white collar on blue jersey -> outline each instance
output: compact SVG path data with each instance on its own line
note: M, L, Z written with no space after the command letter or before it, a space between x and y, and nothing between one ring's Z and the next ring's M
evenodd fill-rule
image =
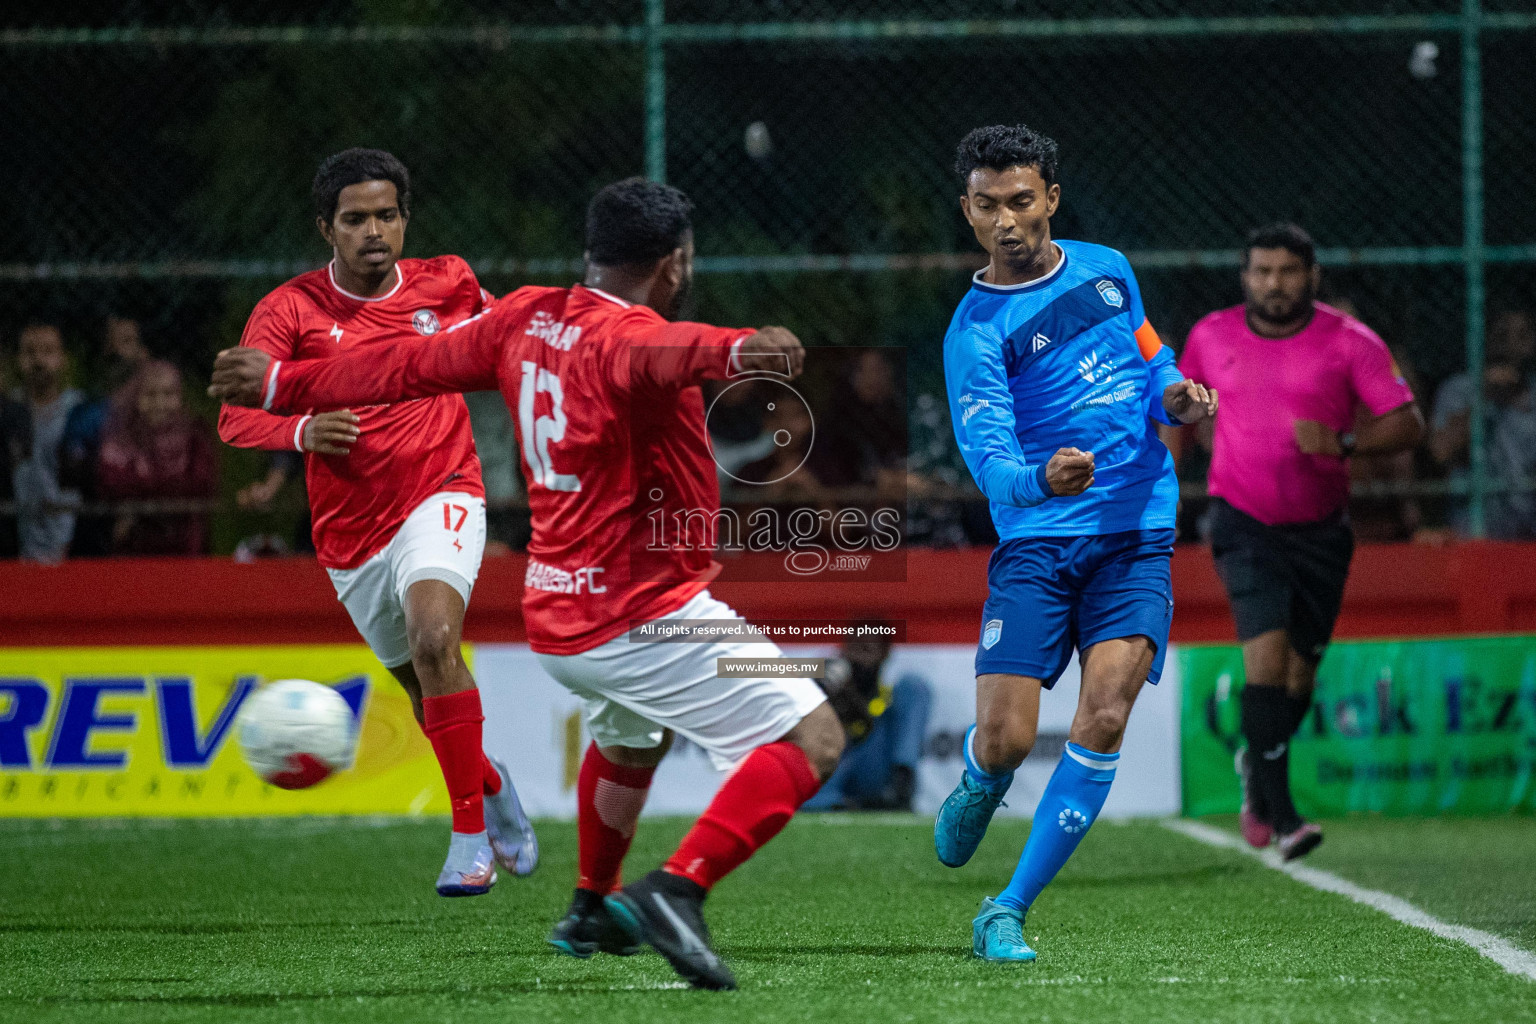
M973 286L986 291L1002 293L1016 293L1034 290L1051 282L1062 273L1068 262L1067 251L1054 241L1050 243L1056 248L1061 257L1055 267L1044 276L1027 282L1013 285L997 285L982 280L987 268L983 267L973 275Z

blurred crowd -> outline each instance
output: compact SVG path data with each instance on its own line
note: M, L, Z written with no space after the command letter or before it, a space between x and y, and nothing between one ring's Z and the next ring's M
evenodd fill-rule
M234 515L239 526L220 543L241 558L309 550L308 519L302 513L303 462L298 453L264 454L260 464L227 455L218 443L211 410L192 377L156 355L134 319L111 316L99 325L95 345L69 346L59 324L33 321L11 335L0 372L0 555L50 563L73 557L212 554L218 515ZM990 519L955 446L941 381L911 387L900 349L847 349L792 387L768 379L715 382L704 394L724 501L740 508L904 508L906 542L939 548L994 542ZM1433 386L1420 375L1408 353L1392 347L1398 368L1429 415L1430 433L1418 451L1351 461L1357 491L1350 512L1361 540L1437 542L1468 532L1473 396L1481 390L1489 537L1536 539L1536 315L1524 307L1494 309L1486 327L1486 361L1480 380L1459 372ZM491 553L520 548L529 537L518 446L507 407L497 394L467 395L491 511ZM1188 541L1202 536L1204 503L1199 497L1209 450L1209 433L1189 428L1164 434L1177 456L1188 493L1181 528ZM1330 304L1358 316L1349 298L1336 296Z
M110 316L101 329L101 372L86 390L76 385L62 330L56 323L36 322L25 325L14 339L14 386L0 401L0 499L9 514L0 519L0 554L41 562L105 555L194 555L210 553L210 518L218 485L218 453L212 427L186 407L187 390L181 371L172 363L155 358L145 344L137 321Z

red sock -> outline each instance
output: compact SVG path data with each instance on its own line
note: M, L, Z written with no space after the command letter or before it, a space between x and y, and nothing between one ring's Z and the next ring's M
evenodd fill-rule
M482 790L484 795L494 795L500 792L502 785L501 774L482 751L481 758Z
M440 765L450 798L453 832L471 834L485 831L482 795L483 777L482 723L483 717L478 689L423 699L424 731L431 743Z
M500 792L502 781L500 773L482 750L481 757L482 787L483 795L494 795ZM420 723L424 733L425 735L425 723Z
M578 887L606 895L619 887L622 862L630 846L655 769L615 765L604 756L594 742L587 748L578 777L578 854L579 868Z
M723 785L663 869L668 873L689 879L707 889L747 859L781 830L798 808L818 790L821 784L801 748L782 740L756 749L743 761Z

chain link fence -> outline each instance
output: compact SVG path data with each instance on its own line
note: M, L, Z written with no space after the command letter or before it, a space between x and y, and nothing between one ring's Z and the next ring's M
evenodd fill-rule
M1024 121L1059 140L1064 198L1055 233L1122 248L1136 266L1153 322L1176 347L1199 316L1240 300L1236 272L1243 234L1260 223L1289 218L1307 226L1322 247L1326 297L1349 304L1393 346L1429 414L1443 382L1465 372L1481 380L1489 344L1508 345L1510 317L1536 309L1536 150L1536 78L1528 70L1536 13L1522 0L796 0L368 0L236 5L205 0L139 0L112 5L65 5L0 14L1 137L12 156L9 231L0 237L0 331L8 344L27 321L52 320L64 327L81 387L104 379L101 332L108 315L137 318L152 349L177 361L195 383L265 291L327 257L308 211L308 181L323 155L359 143L393 150L413 169L415 199L407 255L463 254L493 291L568 280L579 271L583 206L596 187L634 172L667 178L697 201L697 316L724 323L784 322L813 345L903 346L913 403L942 398L940 339L980 255L957 209L953 144L976 124ZM1536 470L1497 452L1502 406L1471 387L1471 451L1440 460L1421 452L1411 473L1361 484L1418 503L1419 525L1484 530L1484 509ZM259 455L223 452L225 497L263 471ZM219 516L218 543L225 551L261 517ZM1200 494L1198 458L1189 459L1190 494Z

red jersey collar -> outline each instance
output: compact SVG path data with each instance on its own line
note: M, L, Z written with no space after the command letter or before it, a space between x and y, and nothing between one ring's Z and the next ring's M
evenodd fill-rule
M375 297L366 297L357 295L344 289L337 283L334 273L335 258L327 266L327 278L333 289L342 295L352 300L362 302L379 302L390 298L396 294L402 286L404 281L404 270L401 261L397 261L394 269L397 277L396 284L386 294Z

